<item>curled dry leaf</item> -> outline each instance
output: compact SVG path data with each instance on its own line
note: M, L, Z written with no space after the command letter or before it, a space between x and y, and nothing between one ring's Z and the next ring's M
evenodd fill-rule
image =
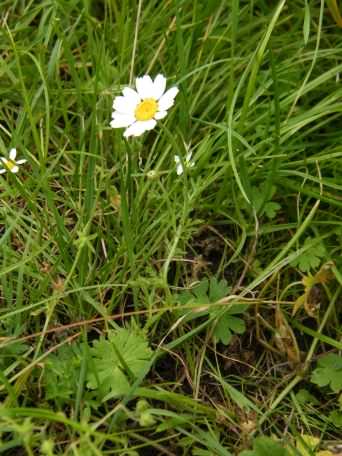
M300 357L300 353L297 342L296 338L291 328L279 306L277 306L275 316L276 333L275 338L275 342L279 350L286 355L290 364L295 365L299 364L301 360Z
M302 284L304 285L304 292L294 303L292 314L293 317L301 307L305 307L304 308L307 314L311 317L315 318L321 303L321 290L319 286L320 285L326 284L334 278L332 270L334 263L330 261L324 264L323 264L319 271L314 275L309 274L308 276L304 276L302 280Z

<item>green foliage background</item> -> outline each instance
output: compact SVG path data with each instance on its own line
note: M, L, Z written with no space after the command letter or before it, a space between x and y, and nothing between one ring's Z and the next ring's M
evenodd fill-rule
M323 442L338 440L341 426L340 383L335 381L336 369L323 364L324 355L340 357L341 344L342 153L341 110L341 31L324 1L211 0L121 1L113 0L0 0L0 154L6 157L11 147L17 147L18 157L29 160L17 174L0 175L0 452L4 454L88 455L111 454L228 455L248 451L256 455L264 443L281 454L301 433L319 436ZM121 131L109 128L112 102L134 75L165 73L169 84L180 88L174 107L154 131L126 142ZM302 278L313 276L325 265L330 279L318 280L306 296L306 305L293 316L293 303L303 294ZM176 175L174 155L185 156L191 150L196 166L181 176ZM219 288L214 298L208 294L208 282ZM207 287L199 299L195 289Z

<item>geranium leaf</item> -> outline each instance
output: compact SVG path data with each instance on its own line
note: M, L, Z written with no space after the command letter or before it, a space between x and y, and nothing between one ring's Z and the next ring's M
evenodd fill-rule
M97 389L102 397L103 401L116 397L127 394L133 381L138 377L147 372L152 354L152 352L143 336L128 329L123 328L109 332L107 338L102 337L94 343L90 351L93 363L93 367L88 374L88 381L87 386L93 390ZM130 378L133 374L134 378Z
M342 390L342 357L334 353L330 353L319 360L316 368L313 372L311 377L311 381L321 387L329 385L332 390L336 393Z

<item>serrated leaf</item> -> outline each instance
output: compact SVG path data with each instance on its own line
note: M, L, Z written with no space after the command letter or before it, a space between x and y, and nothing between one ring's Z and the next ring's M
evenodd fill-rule
M203 303L208 303L208 301L209 281L206 279L204 279L192 289L192 292L196 299L198 303L205 304Z
M223 343L224 345L228 345L231 339L232 335L231 330L230 332L229 328L226 323L226 320L223 316L217 323L215 326L214 331L214 336L217 341Z
M264 209L263 211L268 218L271 219L276 218L274 217L278 214L277 213L281 208L280 204L279 204L275 202L267 202L264 207Z
M260 216L265 215L270 219L273 219L281 208L280 204L272 201L271 200L274 195L276 191L276 187L272 187L271 194L267 194L269 193L267 188L259 186L260 187L252 187L252 195L251 195L253 207ZM264 136L265 132L261 133L260 130L261 136ZM264 199L267 198L267 200Z
M246 328L245 322L240 318L229 315L228 314L229 318L227 322L230 330L231 329L234 332L238 334L242 334L245 332Z
M177 299L180 304L185 305L190 303L195 299L194 295L190 293L191 292L187 290L185 291L184 291L177 296Z
M300 257L298 264L299 269L303 272L308 272L309 270L317 268L320 264L320 259L316 254L308 253L306 254L308 255Z
M182 304L188 306L190 305L194 307L194 313L189 313L188 308L186 311L182 310L182 314L187 313L186 321L196 318L198 318L212 311L217 313L221 310L216 307L210 308L210 304L214 303L223 298L226 297L229 292L230 288L225 280L219 281L214 277L209 280L204 279L189 290L184 291L177 295L177 301Z
M230 341L232 336L232 332L239 334L243 334L246 328L245 323L243 320L237 317L230 315L229 311L223 315L219 320L216 325L214 329L214 335L216 339L224 344L224 345L228 345Z
M208 279L204 279L198 283L189 290L185 290L177 295L177 301L184 305L192 305L195 307L200 307L209 303L208 290L209 292L209 283Z
M186 321L201 317L207 314L218 318L214 330L214 338L226 345L229 343L233 333L242 334L245 330L245 324L243 320L232 315L244 313L248 305L236 303L232 305L228 305L226 310L222 311L222 307L211 305L224 298L229 294L230 288L225 279L219 280L214 276L210 280L205 279L190 290L183 292L178 295L178 302L185 304L192 304L197 307L201 311L187 312Z
M336 393L342 390L342 357L332 353L330 353L318 361L318 366L313 372L311 377L311 381L321 387L329 385L332 390Z
M228 295L230 291L230 287L228 285L226 280L224 279L218 281L216 277L213 277L210 281L209 298L211 303L212 302L216 302Z
M123 328L109 332L107 338L102 336L99 340L95 341L90 351L93 362L93 368L89 373L87 386L91 389L98 390L104 401L110 398L121 396L128 393L134 379L130 378L130 373L136 378L147 372L152 354L152 352L143 336L125 328ZM130 372L126 371L128 366Z
M326 255L326 251L323 244L318 242L311 245L313 242L313 238L308 237L305 240L303 247L311 246L306 250L294 260L291 264L294 267L298 267L302 272L307 273L313 269L317 269L325 255Z
M60 400L64 401L70 399L76 393L82 354L79 346L75 344L61 347L56 353L49 355L45 363L44 376L46 399L51 400Z
M177 295L177 300L183 304L187 304L192 303L201 306L205 304L213 303L227 296L230 290L230 288L225 279L218 281L216 277L212 277L210 280L206 279L202 280L192 288L189 290L184 291Z

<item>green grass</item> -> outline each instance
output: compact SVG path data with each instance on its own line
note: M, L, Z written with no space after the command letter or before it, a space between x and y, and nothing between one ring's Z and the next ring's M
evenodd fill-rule
M331 412L342 415L338 392L313 384L310 375L325 352L341 352L342 146L341 31L323 2L244 0L187 1L183 0L130 2L126 0L0 0L0 155L7 156L11 146L28 161L17 174L0 175L0 455L192 455L201 456L237 454L254 446L256 436L271 436L283 445L293 445L302 433L321 438L321 449L340 440L342 419L331 419ZM125 140L121 131L109 128L113 99L135 76L163 73L180 90L174 106L154 130L138 138ZM128 382L124 394L106 396L118 386L114 375L111 386L101 385L101 371L120 364ZM177 177L173 155L184 156L191 149L196 166ZM303 276L314 275L317 282L307 289L307 301L293 317L294 302L304 293ZM218 323L227 322L240 330L225 345L219 337ZM123 326L132 336L131 351L116 343ZM239 307L245 328L232 317L232 304ZM204 290L207 278L220 283L215 292ZM107 353L106 334L113 334L112 354ZM318 272L323 265L330 273L322 279ZM103 366L98 359L101 343L103 348ZM310 394L303 401L300 390Z

